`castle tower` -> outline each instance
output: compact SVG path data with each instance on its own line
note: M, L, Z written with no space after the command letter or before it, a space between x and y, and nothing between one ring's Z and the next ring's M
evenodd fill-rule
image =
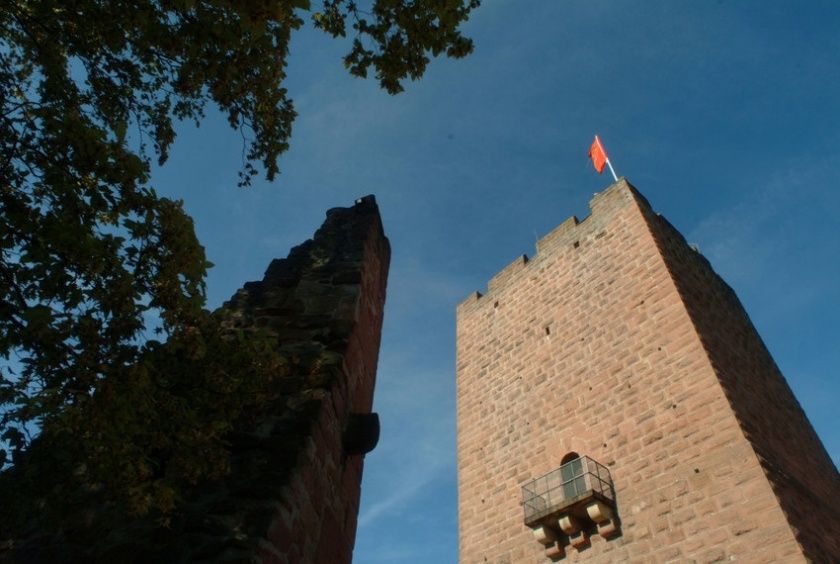
M840 556L840 476L733 291L666 220L654 212L643 197L624 178L590 200L591 215L581 222L572 216L537 243L535 258L520 257L490 280L486 294L475 293L459 305L457 315L457 401L460 564L537 563L562 560L625 561L833 561Z

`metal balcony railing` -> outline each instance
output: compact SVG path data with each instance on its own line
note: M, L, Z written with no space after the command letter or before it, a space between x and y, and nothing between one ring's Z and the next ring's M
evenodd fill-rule
M538 521L542 518L584 500L595 498L614 505L614 492L612 480L608 468L586 456L568 461L557 469L522 486L522 494L525 523L529 525Z

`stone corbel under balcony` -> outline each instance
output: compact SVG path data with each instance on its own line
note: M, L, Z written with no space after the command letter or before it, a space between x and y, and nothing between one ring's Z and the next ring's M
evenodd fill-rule
M562 559L568 546L578 550L585 549L590 543L590 536L596 534L608 539L621 534L615 510L614 494L611 476L606 468L588 457L572 459L556 470L523 486L523 505L525 512L525 525L532 529L535 539L544 546L547 557L554 561Z

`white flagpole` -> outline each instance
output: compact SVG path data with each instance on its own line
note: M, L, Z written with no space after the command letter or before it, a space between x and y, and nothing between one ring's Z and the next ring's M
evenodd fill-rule
M606 158L606 163L608 166L613 177L614 177L614 181L617 182L618 180L617 176L609 159L610 158Z

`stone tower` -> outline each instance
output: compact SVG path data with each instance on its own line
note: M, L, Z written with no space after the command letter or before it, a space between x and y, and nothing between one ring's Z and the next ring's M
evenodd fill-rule
M636 561L833 561L840 556L840 476L733 291L700 255L624 178L590 200L591 214L583 222L571 217L538 242L535 258L520 257L490 280L486 294L475 293L459 305L457 315L457 400L460 563L539 563L551 560Z

